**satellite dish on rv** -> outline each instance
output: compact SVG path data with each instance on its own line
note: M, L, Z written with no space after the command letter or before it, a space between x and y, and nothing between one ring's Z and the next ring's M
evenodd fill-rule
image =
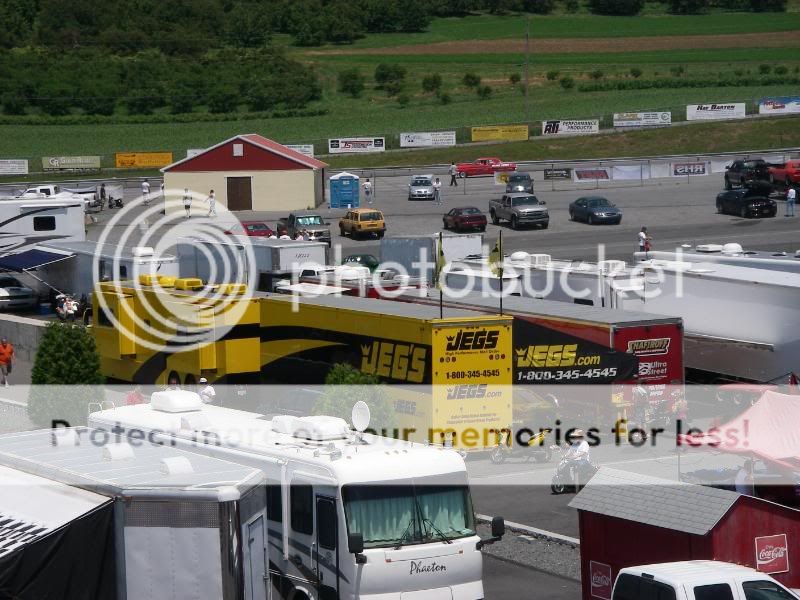
M369 425L371 416L369 406L363 401L357 401L352 408L351 418L352 424L355 430L363 433Z

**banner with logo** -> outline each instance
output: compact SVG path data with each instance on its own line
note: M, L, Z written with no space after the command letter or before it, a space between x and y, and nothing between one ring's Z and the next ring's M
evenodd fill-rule
M29 168L27 159L0 159L0 175L9 175L28 174Z
M293 145L287 144L286 147L291 149L310 158L315 158L314 148L314 144L299 144Z
M607 181L611 179L611 169L607 167L595 167L591 168L573 168L573 180L576 182L584 182Z
M769 574L784 573L789 571L789 561L787 535L785 533L776 535L760 537L755 537L756 568L758 571Z
M628 113L614 113L613 118L613 127L646 127L665 126L671 124L671 112L630 112Z
M471 128L471 138L473 142L498 140L509 141L527 141L529 137L529 130L528 125L501 125L499 126L483 126Z
M118 152L115 156L115 166L118 168L158 168L166 166L173 162L173 157L172 152Z
M568 180L572 179L572 169L568 168L558 169L555 168L551 169L544 169L544 180Z
M710 171L710 163L707 161L689 161L685 162L675 162L671 163L671 177L702 176L708 175Z
M330 154L349 153L360 153L385 152L385 137L354 137L352 138L337 138L328 140L328 150Z
M450 147L456 145L456 131L442 131L438 132L400 133L400 146L404 148L409 147Z
M101 167L101 156L59 156L57 157L42 157L42 164L43 170L48 171L64 170L67 171L93 170L99 170Z
M599 132L599 120L594 119L590 120L548 120L542 122L542 135L559 135L594 134Z
M738 119L746 117L746 103L711 104L703 104L687 105L686 110L686 117L687 121L707 120Z
M759 114L781 114L800 113L800 96L790 96L786 97L772 97L759 100Z
M614 180L636 180L649 179L650 175L649 164L640 164L638 165L615 165L612 169L612 176Z
M603 600L611 600L612 588L613 584L611 567L610 565L594 561L590 561L590 582L591 596L595 598L599 598Z
M186 153L186 157L189 158L196 156L204 152L206 150L204 149L195 148L193 149L187 149Z

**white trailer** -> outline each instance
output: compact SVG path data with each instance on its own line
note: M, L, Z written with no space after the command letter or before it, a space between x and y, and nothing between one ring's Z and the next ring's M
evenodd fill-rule
M153 396L153 403L105 410L89 415L90 426L132 435L152 436L159 441L261 469L268 477L267 491L270 573L276 597L299 600L334 599L390 600L446 598L456 600L483 599L481 545L499 539L503 529L502 518L493 522L493 538L481 541L476 532L464 459L452 449L407 442L354 431L341 418L277 416L270 419L258 414L196 403L179 403ZM353 422L362 432L367 426L369 417L354 409Z
M722 244L704 244L686 248L678 248L674 251L660 251L638 252L634 253L634 262L640 262L652 259L659 260L722 264L734 266L800 273L800 250L789 252L777 252L744 250L740 244L734 243Z
M40 243L59 241L84 241L86 237L84 206L82 201L56 200L4 199L0 201L0 256L12 253L20 253Z
M434 275L434 264L436 264L439 235L415 235L386 237L381 240L380 257L383 266L398 270L398 265L405 270L404 274L430 282ZM456 234L448 233L442 235L442 248L446 262L450 263L470 256L479 257L484 253L482 234ZM428 262L427 267L421 269L419 262Z

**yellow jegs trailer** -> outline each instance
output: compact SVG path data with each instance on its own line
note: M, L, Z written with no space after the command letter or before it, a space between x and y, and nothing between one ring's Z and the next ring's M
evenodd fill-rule
M159 286L153 281L102 283L99 289L108 308L102 310L96 296L94 330L104 375L113 379L146 384L164 384L171 378L190 385L202 376L220 383L269 383L303 385L323 384L328 371L336 364L346 363L385 382L385 391L396 413L393 425L399 436L420 441L450 441L457 447L473 450L496 444L496 430L508 427L512 420L512 321L510 317L477 314L473 311L449 309L447 318L439 318L438 307L355 297L300 298L283 295L243 295L240 285L223 287L215 303L201 297L202 281L161 279ZM180 320L218 334L205 344L189 344L175 321ZM146 327L138 329L130 315L136 315Z

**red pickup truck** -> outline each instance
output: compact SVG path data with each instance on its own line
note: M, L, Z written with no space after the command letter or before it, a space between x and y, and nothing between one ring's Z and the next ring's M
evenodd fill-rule
M800 160L790 160L783 164L771 164L768 169L770 182L774 184L777 183L788 185L792 183L800 183Z
M457 172L460 178L487 175L492 175L496 172L507 171L516 171L516 163L504 162L496 157L489 157L487 158L480 158L470 163L460 163L456 165Z

